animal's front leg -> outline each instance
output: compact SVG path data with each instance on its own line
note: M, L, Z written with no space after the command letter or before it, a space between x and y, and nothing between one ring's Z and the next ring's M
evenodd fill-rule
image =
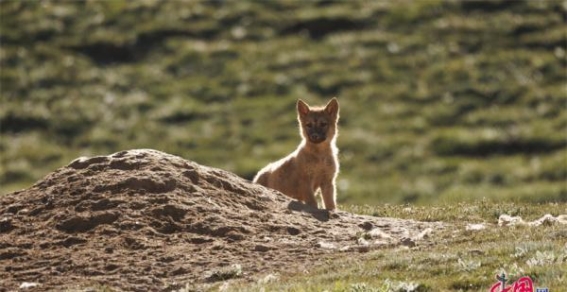
M303 188L301 191L301 195L300 200L312 207L316 208L318 207L314 192L311 189L307 188Z
M336 189L334 181L331 181L327 183L322 185L321 188L324 206L326 210L332 210L336 209Z

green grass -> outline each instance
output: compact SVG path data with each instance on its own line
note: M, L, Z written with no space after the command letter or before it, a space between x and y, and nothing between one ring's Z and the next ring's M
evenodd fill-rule
M495 1L487 2L431 1L314 1L307 3L295 1L164 2L115 0L111 1L69 2L1 1L0 6L0 193L4 194L27 186L80 155L104 155L129 148L153 148L234 172L250 180L263 165L292 151L299 141L293 103L300 97L315 105L337 95L341 104L339 202L345 204L434 204L477 200L536 202L567 202L567 134L566 49L565 6L562 1Z

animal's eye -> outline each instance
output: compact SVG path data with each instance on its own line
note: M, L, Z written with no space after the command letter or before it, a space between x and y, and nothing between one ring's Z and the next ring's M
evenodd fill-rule
M312 128L313 126L313 124L311 123L306 123L306 127L308 128Z
M321 127L326 127L328 124L325 122L323 122L319 125L321 125Z

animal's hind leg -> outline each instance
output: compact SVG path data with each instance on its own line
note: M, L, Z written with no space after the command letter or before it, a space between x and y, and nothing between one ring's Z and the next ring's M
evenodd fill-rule
M259 184L265 186L267 186L268 180L268 174L265 172L260 171L254 178L253 181L253 183Z

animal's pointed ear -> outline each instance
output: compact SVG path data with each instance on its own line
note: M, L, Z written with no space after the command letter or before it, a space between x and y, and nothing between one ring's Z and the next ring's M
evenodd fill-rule
M338 114L339 108L339 104L337 99L336 98L332 98L327 104L325 107L325 111L329 114L335 116Z
M310 111L309 105L300 99L297 102L297 111L300 116L306 116Z

